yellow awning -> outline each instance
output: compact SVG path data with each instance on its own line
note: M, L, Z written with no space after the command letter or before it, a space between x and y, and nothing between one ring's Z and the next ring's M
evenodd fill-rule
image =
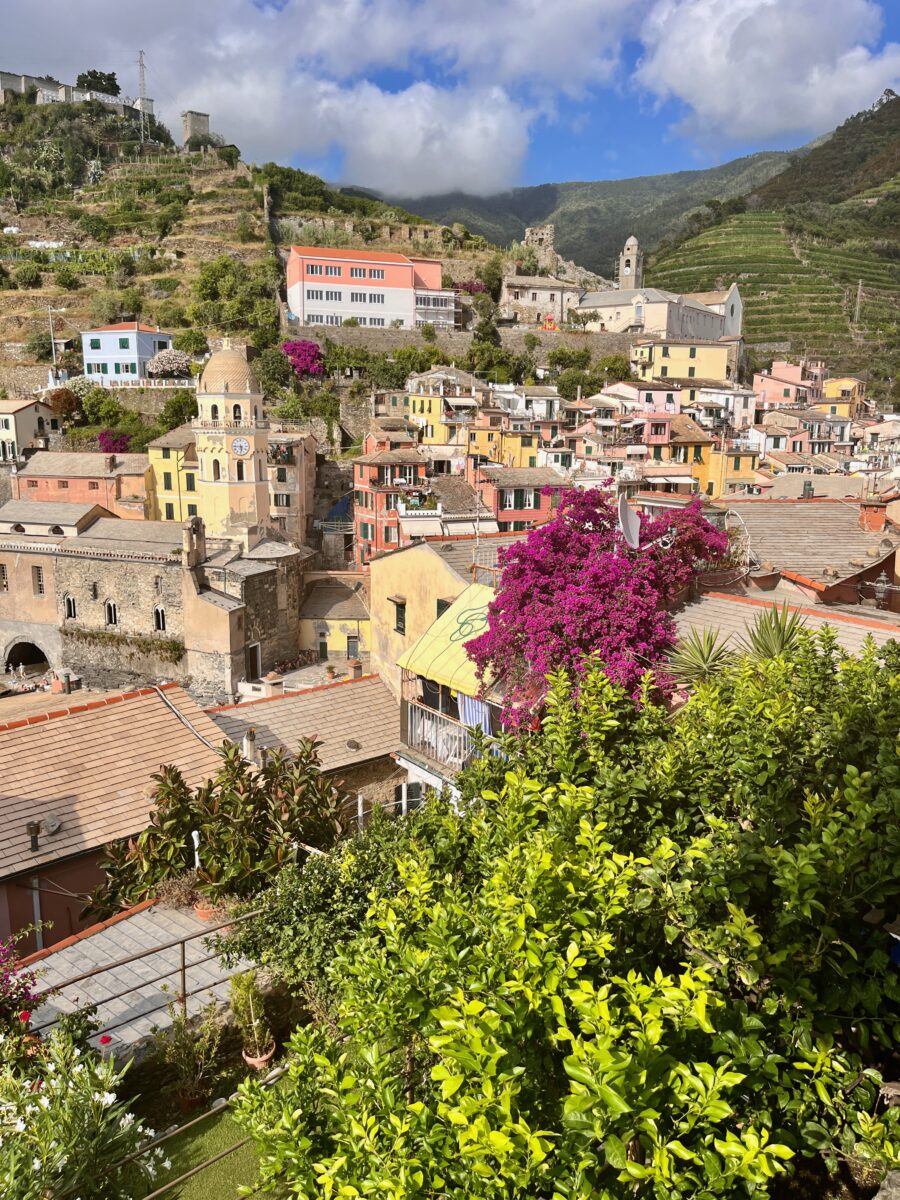
M475 665L466 653L465 644L487 630L487 608L494 596L494 590L486 585L474 583L467 587L453 603L398 660L398 666L469 696L477 696L480 690Z

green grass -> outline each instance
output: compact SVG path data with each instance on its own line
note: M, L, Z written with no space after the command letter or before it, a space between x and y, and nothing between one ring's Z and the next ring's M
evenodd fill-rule
M162 1146L172 1165L169 1170L159 1171L155 1180L147 1188L147 1193L184 1173L214 1155L241 1141L246 1135L235 1123L231 1116L226 1112L221 1115L209 1118L194 1128L173 1138ZM172 1190L170 1194L173 1200L232 1200L238 1195L239 1185L252 1185L257 1178L258 1160L253 1144L249 1143L232 1153Z

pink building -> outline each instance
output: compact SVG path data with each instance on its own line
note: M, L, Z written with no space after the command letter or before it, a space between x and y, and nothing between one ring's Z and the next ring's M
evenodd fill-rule
M438 328L453 329L456 324L455 292L441 287L442 267L440 260L409 257L396 252L337 249L292 245L287 267L287 296L291 314L303 324L339 326L353 318L360 326L417 328L429 323Z
M764 409L784 407L806 407L822 400L825 374L825 363L820 360L802 359L796 364L780 360L773 361L771 370L754 374L753 390L757 397L757 407Z

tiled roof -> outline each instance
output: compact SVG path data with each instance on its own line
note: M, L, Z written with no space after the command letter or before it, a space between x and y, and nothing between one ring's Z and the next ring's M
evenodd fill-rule
M563 290L581 292L581 286L570 281L566 281L550 276L505 276L503 282L507 288L532 287L553 288L559 290Z
M700 443L711 444L713 439L709 437L699 424L690 417L684 414L676 414L671 418L670 429L670 442L675 443L686 443L693 444ZM653 420L657 414L648 414L648 419Z
M223 734L233 741L240 741L248 728L256 729L256 747L283 748L294 754L302 737L317 736L322 743L319 752L323 770L330 772L389 755L400 746L400 714L397 702L377 674L360 678L322 686L294 694L209 710L209 715Z
M776 476L765 494L774 499L795 499L800 497L806 484L812 483L814 498L846 498L857 500L863 498L872 487L872 483L867 476L851 476L838 473L832 474L814 474L810 471L800 473L783 473Z
M10 500L0 507L0 523L10 523L58 525L65 527L75 527L93 512L100 514L109 511L96 504L84 504L50 501Z
M418 450L410 448L393 450L377 451L369 454L356 457L351 461L366 465L374 465L379 464L388 465L394 463L402 464L409 463L424 463L424 459Z
M781 597L776 601L718 593L707 593L675 614L678 634L684 636L693 630L713 629L719 632L723 639L733 642L744 637L760 612L779 607L786 602ZM809 631L816 632L827 624L833 629L842 647L848 652L859 653L866 637L871 635L878 645L882 645L900 635L900 626L862 615L869 611L862 609L858 617L823 605L816 608L789 605L792 609L800 613Z
M80 701L76 694L58 697L58 708L0 726L0 878L32 870L35 866L97 849L109 841L136 834L145 827L151 806L146 790L152 776L164 763L179 767L190 786L198 785L215 773L221 763L218 755L203 739L217 746L223 735L182 688L173 684L127 693L117 693L97 701ZM58 833L41 832L38 853L32 854L25 824L54 816L62 822Z
M38 477L88 478L109 478L121 475L143 475L150 463L147 454L106 454L99 452L37 451L18 472L19 476ZM107 465L110 459L115 459L111 470Z
M442 507L442 511L447 515L475 514L479 513L486 514L490 511L480 500L474 489L462 477L449 475L437 475L430 481L432 490Z
M739 496L729 496L729 507L740 515L749 535L751 552L761 564L769 561L777 571L792 573L827 586L876 563L889 552L889 547L900 544L900 531L889 524L882 533L869 533L859 528L859 506L838 499L808 500L747 499ZM826 568L834 568L836 575L826 574Z
M538 487L552 485L565 485L567 481L561 474L549 467L510 468L485 464L480 469L482 477L500 487Z
M149 447L155 447L183 448L195 444L196 440L195 432L190 424L183 424L148 442Z
M5 414L13 414L18 412L33 405L41 404L45 407L49 407L46 402L38 399L33 396L28 398L14 397L0 397L0 413Z
M430 539L426 544L445 561L460 578L470 582L472 577L471 568L476 561L480 566L496 567L498 558L498 552L522 541L527 536L527 532L519 532L514 534L504 534L478 538L468 537L464 538Z
M174 522L125 520L114 518L100 518L91 524L79 540L79 546L93 545L114 549L119 546L129 550L136 547L151 547L158 553L165 553L182 546L182 531L180 525Z
M363 620L369 620L369 612L365 602L365 588L361 585L355 588L340 580L320 580L315 582L301 605L300 619Z

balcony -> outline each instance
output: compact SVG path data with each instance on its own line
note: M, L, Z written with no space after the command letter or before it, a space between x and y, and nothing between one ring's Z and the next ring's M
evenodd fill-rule
M423 504L412 504L402 501L398 502L396 511L402 519L433 518L442 516L442 505L429 495Z
M191 422L191 428L205 430L217 430L228 433L252 433L257 430L270 428L268 420L247 420L235 421L217 420L209 420L194 418Z
M475 744L470 730L457 720L414 702L404 702L401 717L401 742L410 750L422 755L439 769L441 774L453 776L466 764L475 752Z

